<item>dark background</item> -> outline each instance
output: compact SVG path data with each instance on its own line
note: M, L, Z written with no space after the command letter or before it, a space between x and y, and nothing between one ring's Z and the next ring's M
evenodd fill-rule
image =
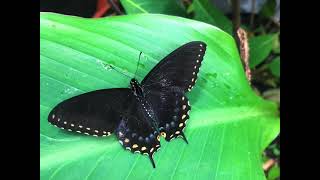
M96 10L97 0L41 0L40 7L40 12L54 12L62 14L79 16L88 18L92 17L94 13Z

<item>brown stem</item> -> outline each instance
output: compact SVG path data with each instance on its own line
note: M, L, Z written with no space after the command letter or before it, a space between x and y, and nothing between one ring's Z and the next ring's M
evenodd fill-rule
M255 11L255 7L256 1L254 0L252 0L251 14L250 19L250 26L253 30L254 26L253 28L254 24Z
M240 25L240 0L232 0L232 4L233 20L233 30L235 36L236 34L237 29L241 26Z
M237 31L240 26L240 0L233 0L231 1L232 5L232 17L233 31L233 35L236 41L237 46L239 51L240 51L240 41L238 36Z
M183 3L187 5L190 5L192 3L191 0L182 0L182 4Z
M241 28L240 27L237 31L237 36L235 37L239 43L238 46L240 52L240 56L242 61L242 63L244 67L246 75L247 78L249 83L251 84L251 71L249 65L249 48L247 35L246 31Z
M123 15L124 14L123 11L122 13L120 9L113 0L108 0L112 7L114 11L118 14Z
M263 167L264 171L267 171L277 162L273 159L269 159L268 161L263 164Z
M240 0L232 0L232 4L233 20L233 35L236 41L238 49L240 53L241 59L245 70L246 76L248 80L249 84L251 81L251 72L249 66L249 51L247 33L241 28L240 27L241 22L240 15Z

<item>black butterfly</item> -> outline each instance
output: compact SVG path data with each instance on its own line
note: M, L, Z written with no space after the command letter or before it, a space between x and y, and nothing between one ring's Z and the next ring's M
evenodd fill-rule
M122 146L132 152L138 152L148 155L155 169L155 164L153 158L153 154L160 149L160 136L163 136L167 141L180 136L187 144L188 142L183 132L189 117L190 105L188 99L185 95L186 91L191 91L196 82L198 72L206 50L206 44L199 41L195 41L186 44L175 50L157 64L142 81L141 84L135 79L131 79L130 84L131 88L124 88L106 89L98 90L79 95L66 100L56 106L50 113L48 117L49 122L59 128L88 135L99 136L109 136L114 132Z

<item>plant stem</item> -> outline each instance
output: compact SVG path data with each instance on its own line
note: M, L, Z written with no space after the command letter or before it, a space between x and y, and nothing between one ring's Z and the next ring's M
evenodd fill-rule
M253 27L254 25L254 21L255 11L255 7L256 1L254 0L252 0L251 14L250 19L250 25L251 29L255 28Z
M263 164L263 167L264 171L267 171L277 162L273 159L269 159L268 161Z
M240 0L232 0L232 5L233 21L233 32L235 36L238 29L240 26Z
M123 15L125 13L121 12L121 11L119 7L117 6L113 0L108 0L114 10L117 14Z
M240 51L240 55L245 71L248 82L251 84L251 71L249 65L249 48L247 35L246 31L241 28L240 27L237 31L237 36L235 37L237 41L239 50Z

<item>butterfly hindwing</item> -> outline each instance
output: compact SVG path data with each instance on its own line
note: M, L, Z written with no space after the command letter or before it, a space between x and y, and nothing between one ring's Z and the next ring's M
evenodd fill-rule
M73 97L64 101L59 104L49 113L48 120L50 123L62 129L75 132L82 133L87 135L100 136L108 136L113 132L120 121L119 117L121 113L124 109L124 104L126 104L126 100L131 94L130 89L122 88L115 89L107 89L90 92Z
M143 80L142 84L146 97L156 111L159 123L159 129L167 141L179 136L183 138L187 143L187 140L183 133L186 121L189 117L189 112L191 107L185 93L186 92L191 90L195 84L197 77L206 49L206 44L199 41L195 41L186 44L175 50L157 64Z
M191 108L188 98L181 92L159 92L157 93L152 93L147 97L150 102L158 102L153 104L153 108L154 106L157 110L156 114L159 120L159 129L163 137L168 141L177 137L182 137L187 143L187 140L184 135L183 131L186 126L186 123L189 118L189 112Z
M152 109L144 99L133 97L128 104L126 111L122 114L120 118L120 122L115 131L115 133L120 143L124 148L129 150L134 153L139 153L143 154L148 155L152 163L153 167L156 167L153 159L153 155L160 147L160 138L159 133L156 126L152 123L152 119L156 117Z

